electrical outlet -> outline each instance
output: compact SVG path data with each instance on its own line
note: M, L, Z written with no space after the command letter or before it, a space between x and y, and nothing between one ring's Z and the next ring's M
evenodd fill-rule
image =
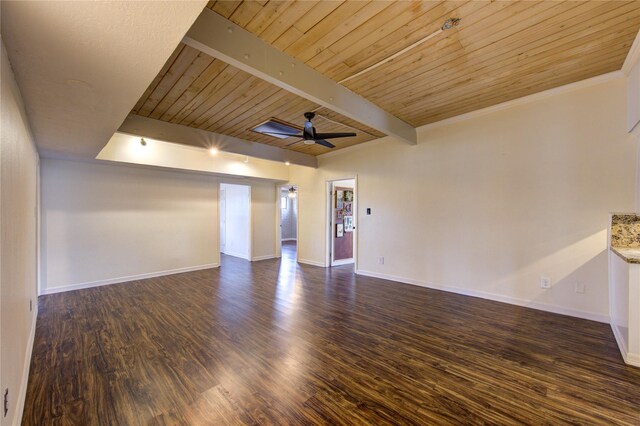
M545 289L550 289L552 286L551 282L551 278L547 277L540 277L540 288Z
M383 265L384 263L384 257L378 257L378 264Z
M575 293L582 294L586 293L585 292L585 286L584 282L577 281L575 284Z
M9 406L9 401L8 397L9 393L9 389L7 388L6 387L4 394L4 417L6 417L8 412Z

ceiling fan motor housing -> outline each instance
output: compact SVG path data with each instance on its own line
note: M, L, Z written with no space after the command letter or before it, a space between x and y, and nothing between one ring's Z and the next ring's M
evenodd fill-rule
M311 120L315 117L315 113L311 112L306 112L304 115L307 120L304 125L303 133L303 137L304 143L310 145L315 143L316 136L316 132L311 122Z

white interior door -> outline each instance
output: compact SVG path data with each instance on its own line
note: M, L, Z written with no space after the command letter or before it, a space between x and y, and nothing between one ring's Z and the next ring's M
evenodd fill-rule
M250 222L250 186L234 184L221 184L221 206L224 205L224 217L221 213L221 227L222 229L224 222L224 231L221 229L221 245L224 241L224 254L250 260L251 227ZM222 195L224 190L224 198Z

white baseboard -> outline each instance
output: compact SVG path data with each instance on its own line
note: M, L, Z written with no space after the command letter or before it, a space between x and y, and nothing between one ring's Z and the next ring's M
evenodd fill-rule
M633 354L629 353L626 358L625 361L627 364L636 367L640 367L640 354Z
M486 299L539 310L591 320L604 323L610 323L610 316L584 311L576 310L555 305L546 304L507 296L498 295L491 293L467 289L435 283L431 283L402 277L363 270L357 270L355 274L367 276L434 289L441 290L458 294Z
M640 367L640 354L629 353L625 340L622 337L621 333L619 329L615 324L611 323L611 328L612 330L622 356L625 363L633 366Z
M30 367L30 362L32 357L32 353L34 345L38 308L38 303L36 302L32 314L32 321L31 328L27 343L27 348L24 361L22 378L20 388L18 391L18 399L14 419L14 424L20 424L23 415L26 397Z
M315 266L322 267L326 267L326 265L324 263L306 259L298 259L297 262L300 263Z
M252 261L259 261L264 260L277 258L278 257L274 254L270 254L270 255L257 256L252 258Z
M284 238L280 241L297 241L297 238Z
M44 289L42 294L51 294L82 289L120 283L144 279L181 273L201 270L215 268L220 266L218 262L209 264L195 266L155 272L135 275L115 278L84 283L75 284L64 286L60 286Z
M333 261L332 265L330 266L338 266L350 264L354 264L354 259L352 258L350 259L345 259L337 260Z
M612 323L610 325L614 335L616 341L622 356L625 362L627 362L627 348L626 343L622 336L620 331L616 325Z

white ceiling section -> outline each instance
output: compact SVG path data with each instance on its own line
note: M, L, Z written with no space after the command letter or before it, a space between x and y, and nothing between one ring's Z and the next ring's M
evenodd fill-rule
M119 128L119 132L131 135L136 135L208 149L213 147L226 152L246 155L267 160L284 162L316 168L318 163L315 156L249 141L234 137L194 128L135 115L129 115Z
M74 157L95 157L110 139L205 6L207 1L126 2L7 1L1 1L1 33L24 100L31 125L41 154L55 153Z
M96 160L101 160L149 166L168 168L174 170L185 170L208 173L235 178L254 178L259 180L280 181L289 181L289 167L279 161L271 161L219 150L214 156L207 149L178 143L172 143L145 137L146 146L141 145L139 137L121 133L116 133L98 155Z

